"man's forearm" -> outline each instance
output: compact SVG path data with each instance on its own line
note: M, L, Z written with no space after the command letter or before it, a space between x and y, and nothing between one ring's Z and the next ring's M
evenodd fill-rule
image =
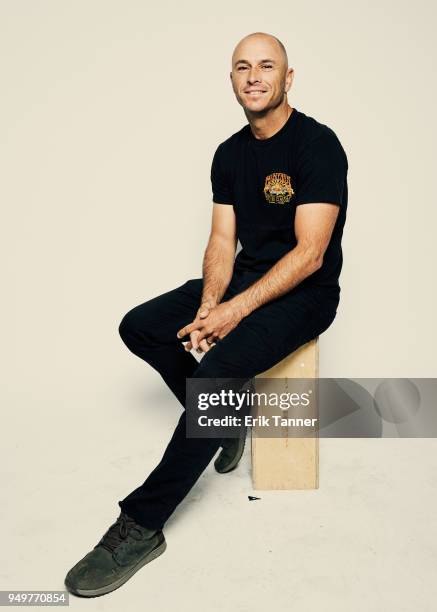
M313 273L321 266L322 262L320 256L314 252L313 248L298 245L291 251L284 256L269 270L258 280L245 290L230 300L229 303L237 308L243 317L245 317L262 305L288 292L308 276Z
M211 235L205 253L203 261L203 283L202 302L207 301L218 304L222 298L231 280L233 271L235 255L236 244L219 236Z

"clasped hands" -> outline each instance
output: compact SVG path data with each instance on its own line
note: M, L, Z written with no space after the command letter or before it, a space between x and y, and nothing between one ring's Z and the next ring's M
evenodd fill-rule
M184 347L187 352L194 348L198 353L206 352L215 345L217 341L222 339L239 324L243 317L242 309L238 307L237 303L230 300L218 304L213 299L205 299L201 304L197 312L196 317L191 323L180 329L177 333L177 337L181 339L188 335L190 339Z

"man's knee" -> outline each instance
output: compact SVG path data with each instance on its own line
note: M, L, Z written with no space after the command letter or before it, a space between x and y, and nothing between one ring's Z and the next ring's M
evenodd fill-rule
M128 343L132 335L135 331L135 327L134 323L133 318L130 313L133 311L130 311L124 315L120 323L118 329L119 334L124 343Z
M137 306L126 313L119 324L118 330L121 338L128 348L132 350L139 342L143 346L147 346L151 344L148 339L147 326L143 316L140 322Z

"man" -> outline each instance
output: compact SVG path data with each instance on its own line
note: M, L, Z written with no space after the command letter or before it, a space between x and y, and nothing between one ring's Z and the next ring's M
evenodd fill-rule
M328 328L335 317L340 296L339 277L342 265L341 241L347 206L347 157L332 129L288 105L287 94L294 78L283 44L273 36L257 32L242 39L234 50L230 77L234 93L249 122L216 148L211 167L213 198L212 227L203 263L203 277L189 280L181 286L134 308L124 316L119 328L122 339L129 349L157 370L184 408L186 378L238 377L247 380L265 371ZM93 549L67 573L66 588L79 595L94 596L110 592L125 582L141 567L164 552L166 545L162 529L165 522L193 486L219 449L223 447L215 463L217 471L224 473L236 467L243 451L244 439L191 438L186 436L186 411L184 411L160 462L144 483L119 502L120 514ZM235 259L237 238L243 247ZM192 349L203 354L199 364Z

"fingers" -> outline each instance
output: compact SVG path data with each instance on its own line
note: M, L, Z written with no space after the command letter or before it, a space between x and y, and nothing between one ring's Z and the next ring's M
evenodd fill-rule
M190 324L180 329L177 333L177 337L181 339L182 338L186 336L191 334L194 330L198 328L201 323L202 322L194 320L191 324Z
M203 302L202 302L200 307L199 310L198 315L201 319L207 317L214 305L211 301L207 300Z
M202 352L207 352L210 350L210 346L207 342L206 339L204 339L199 342L199 345L197 349L197 352L201 353Z
M200 330L199 331L196 339L198 344L204 340L205 340L209 346L216 344L216 343L219 339L219 333L217 330L213 331L204 329Z
M177 335L177 338L182 338L186 336L187 334L185 328L183 328L179 330L176 335Z
M199 328L204 319L208 316L216 304L209 300L205 300L207 301L202 302L195 319L192 323L180 329L176 334L179 339L191 334L194 330Z
M209 350L216 345L216 343L212 337L210 337L206 339L207 346L209 347L208 350Z
M197 337L197 341L199 342L205 340L206 343L206 338L211 336L211 332L210 330L206 331L204 328L203 330L199 330L199 333Z
M207 317L210 311L210 308L208 303L206 304L202 304L199 310L198 316L201 318L203 318Z
M190 335L195 331L200 331L200 327L201 329L205 324L203 319L200 319L196 317L196 319L191 323L180 329L176 334L179 339L181 339L188 335Z
M199 330L195 330L195 331L191 333L190 351L192 347L199 352L207 352L215 343L215 339L213 335L209 335L206 338L206 332L202 332Z
M198 345L196 351L199 353L210 351L209 350L217 343L212 335L204 339L197 343ZM193 344L191 340L184 344L184 349L189 353L193 348ZM192 333L195 334L195 332Z
M195 330L190 333L190 341L193 349L196 350L197 350L198 346L198 337L200 333L200 331L199 330Z
M215 339L218 335L217 329L213 332L213 326L203 322L203 320L197 319L195 321L181 329L176 334L179 339L181 339L188 335L189 335L194 348L197 349L198 343L202 340L207 337L212 337Z

